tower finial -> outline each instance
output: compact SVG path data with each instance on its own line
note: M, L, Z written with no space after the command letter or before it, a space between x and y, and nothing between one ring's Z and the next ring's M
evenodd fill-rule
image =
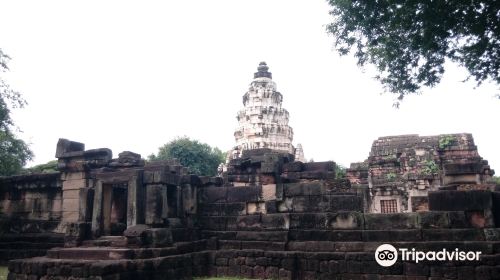
M269 68L266 63L267 62L260 62L258 68L257 67L258 72L254 73L254 80L255 78L266 77L272 79L272 73L267 71L269 70Z

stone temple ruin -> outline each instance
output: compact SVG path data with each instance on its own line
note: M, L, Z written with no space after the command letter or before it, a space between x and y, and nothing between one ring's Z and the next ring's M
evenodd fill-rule
M449 135L427 136L409 135L382 137L374 141L369 158L363 162L353 163L347 171L348 178L353 186L362 186L369 190L368 202L365 210L372 213L386 213L428 211L428 192L446 188L463 190L470 189L488 189L492 187L490 181L494 173L486 161L480 157L471 134L447 134Z
M83 143L60 139L57 145L58 172L0 178L0 260L9 261L9 279L189 279L207 276L230 276L265 279L440 279L500 279L500 187L490 182L493 172L478 154L470 134L456 134L430 137L411 135L380 138L374 142L369 158L364 162L350 165L346 178L336 178L335 162L304 162L295 160L295 151L288 146L284 149L257 147L241 149L238 156L230 160L222 177L204 177L192 175L176 161L145 162L138 153L122 152L114 159L110 149L85 150ZM383 267L376 262L374 253L378 245L389 243L396 247L428 251L452 250L481 251L481 258L476 261L422 261L398 260L393 266Z
M271 149L275 151L281 151L285 153L294 154L297 161L305 162L304 153L300 144L296 148L292 145L293 137L293 129L288 125L289 121L289 112L282 107L283 96L277 89L276 83L272 79L272 73L268 71L270 69L265 62L261 62L258 68L258 72L254 73L254 79L251 83L248 91L244 94L243 99L244 108L238 112L237 117L239 125L234 134L236 141L236 147L227 155L231 158L237 158L242 156L242 151L246 150L263 149Z

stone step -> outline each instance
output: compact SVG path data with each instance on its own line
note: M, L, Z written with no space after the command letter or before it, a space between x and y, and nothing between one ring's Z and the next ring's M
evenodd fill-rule
M54 259L63 259L96 260L107 260L130 259L134 259L134 251L131 249L120 248L100 247L79 247L77 248L56 248L52 249L47 252L47 257Z
M219 250L238 250L253 249L267 251L283 251L306 252L373 252L384 242L344 242L322 241L290 241L286 242L272 241L259 241L237 240L219 240L218 243ZM386 242L398 248L407 248L410 250L414 248L421 251L438 251L443 249L452 250L459 248L466 251L480 251L484 254L500 254L500 241L495 242L487 241L423 241L419 242Z
M127 241L126 237L122 236L102 236L97 239L93 240L86 240L82 242L82 246L87 247L96 247L94 246L101 247L126 247L127 245Z
M409 242L414 241L418 242L423 241L500 241L498 238L499 229L410 229L406 230L288 230L274 231L270 230L238 231L202 231L202 238L209 238L214 237L223 240L270 241L322 241L345 242L354 241L377 242Z
M111 235L107 236L102 236L97 239L104 240L121 240L126 238L123 236L118 236Z
M31 242L19 241L15 241L13 242L0 242L0 248L3 249L49 249L51 248L63 246L65 244L62 242L57 243L41 242Z
M38 243L48 242L49 243L64 243L64 234L54 233L4 233L0 235L0 242L14 242L18 241Z

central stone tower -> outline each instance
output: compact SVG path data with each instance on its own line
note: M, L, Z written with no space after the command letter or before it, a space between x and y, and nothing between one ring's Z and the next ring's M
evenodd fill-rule
M268 71L270 69L265 62L261 62L258 67L258 71L254 74L254 78L250 85L249 89L243 96L243 102L244 108L237 113L238 127L234 134L237 145L233 151L232 158L240 157L243 150L264 149L269 149L295 155L297 151L292 144L293 138L293 129L288 125L289 119L289 114L287 110L282 107L283 95L277 91L276 83L272 79L272 73ZM296 160L304 161L302 151Z

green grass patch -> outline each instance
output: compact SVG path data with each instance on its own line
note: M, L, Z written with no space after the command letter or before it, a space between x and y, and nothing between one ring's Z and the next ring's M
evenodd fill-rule
M212 277L208 278L193 278L196 280L250 280L250 279L234 277Z
M8 271L8 267L4 266L0 266L0 280L5 280L7 279Z
M249 279L233 277L212 277L210 278L193 278L196 280L251 280ZM5 280L7 279L8 271L8 267L4 266L0 266L0 280Z

